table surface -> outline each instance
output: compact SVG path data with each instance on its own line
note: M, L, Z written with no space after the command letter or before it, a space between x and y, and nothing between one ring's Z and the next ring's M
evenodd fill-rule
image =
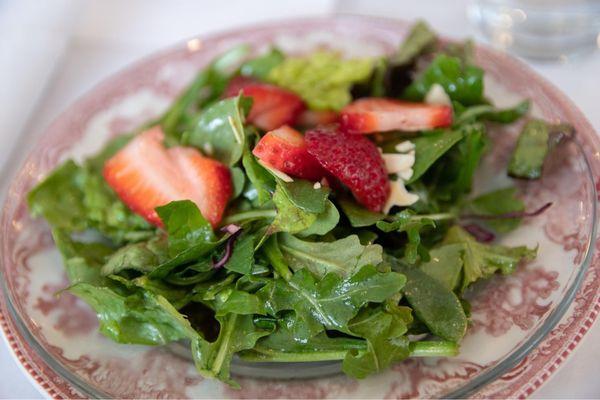
M170 44L195 35L260 21L304 15L321 15L334 12L343 12L376 15L406 19L426 18L440 33L453 37L478 36L474 28L468 23L466 14L467 0L454 0L450 8L445 0L424 0L407 5L405 1L383 0L304 0L300 2L287 2L272 0L254 0L251 8L242 0L230 0L221 4L184 0L129 0L125 2L117 0L92 1L82 0L0 0L0 70L4 73L0 78L0 132L0 167L6 171L11 167L9 160L19 138L18 134L6 134L26 131L41 132L58 113L98 82L134 60ZM596 378L598 361L600 357L600 327L596 324L561 368L533 397L538 398L600 398L600 381ZM585 113L600 133L600 113L596 112L595 96L600 92L600 79L596 76L600 68L600 53L596 51L576 59L553 63L529 63L536 70L563 90ZM43 397L22 372L4 342L0 347L0 398L39 398Z

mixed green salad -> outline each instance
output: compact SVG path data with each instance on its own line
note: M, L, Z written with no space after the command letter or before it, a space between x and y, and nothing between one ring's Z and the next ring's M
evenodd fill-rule
M475 197L470 195L474 173L491 143L487 129L495 124L509 124L527 116L529 101L499 110L484 95L483 70L475 65L471 43L443 44L424 23L417 23L396 53L388 57L347 59L335 51L321 50L309 55L291 55L274 48L252 59L246 46L236 47L206 66L161 118L111 140L100 153L79 164L71 160L62 163L28 194L30 213L46 218L63 258L70 284L66 290L86 301L97 313L101 332L116 342L159 346L183 340L189 343L199 374L237 386L229 373L233 356L252 362L309 362L339 359L347 376L365 378L409 357L455 356L469 324L469 304L464 295L474 283L496 273L511 274L521 262L536 257L536 248L495 245L495 238L517 228L521 220L542 213L550 204L527 211L516 187L506 187ZM567 128L531 118L524 126L506 170L514 178L538 179L546 156L563 137L569 137Z

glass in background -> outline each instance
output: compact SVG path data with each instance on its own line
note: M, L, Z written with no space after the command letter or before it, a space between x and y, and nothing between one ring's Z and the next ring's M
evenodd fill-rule
M600 47L600 0L473 0L468 9L469 17L489 39L496 46L524 57L539 59L565 59L571 55L589 52Z

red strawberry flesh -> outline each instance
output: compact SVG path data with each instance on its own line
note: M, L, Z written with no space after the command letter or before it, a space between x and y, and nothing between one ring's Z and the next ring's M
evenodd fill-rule
M343 132L337 127L329 127L327 128L318 128L308 131L305 135L308 152L315 157L325 170L338 179L348 187L358 202L370 210L381 212L389 196L390 186L384 162L378 149L374 144L362 135L354 135Z
M415 103L383 98L364 98L355 101L347 106L341 111L340 118L341 129L350 133L361 133L365 134L395 130L406 131L417 131L449 126L452 122L452 108L445 105L430 105L423 103Z

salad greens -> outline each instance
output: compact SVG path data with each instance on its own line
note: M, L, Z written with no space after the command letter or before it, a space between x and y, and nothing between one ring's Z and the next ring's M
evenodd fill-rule
M150 223L130 209L103 172L107 162L139 136L142 129L114 139L97 155L79 164L69 159L54 170L28 194L30 214L47 219L71 284L66 290L89 304L97 313L102 333L116 342L160 346L179 340L188 342L199 373L237 387L230 370L236 357L249 362L303 362L339 360L346 375L363 379L409 357L454 356L469 326L468 303L464 296L473 284L496 273L509 274L536 256L536 249L482 242L481 232L487 240L518 228L522 220L540 213L550 205L528 213L516 187L507 187L472 197L473 177L490 145L490 123L508 124L527 116L530 104L527 100L507 109L497 109L484 95L483 70L474 64L470 45L442 45L428 25L418 22L396 54L383 58L344 59L340 54L322 51L306 56L290 56L275 48L252 59L247 46L236 47L205 67L159 120L146 125L161 127L165 152L186 148L220 163L231 178L231 188L222 220L205 219L204 206L183 198L154 208L161 224ZM350 180L332 178L332 169L319 180L288 176L256 156L257 143L267 137L254 113L262 98L243 94L223 98L229 84L240 76L285 88L299 96L310 112L340 110L359 97L377 96L422 102L434 85L441 87L451 101L452 122L406 134L402 129L362 136L384 152L398 193L413 193L419 200L407 205L393 205L387 214L381 208L365 206ZM560 129L538 119L527 122L507 167L510 177L539 179L547 153L557 142L551 133Z

